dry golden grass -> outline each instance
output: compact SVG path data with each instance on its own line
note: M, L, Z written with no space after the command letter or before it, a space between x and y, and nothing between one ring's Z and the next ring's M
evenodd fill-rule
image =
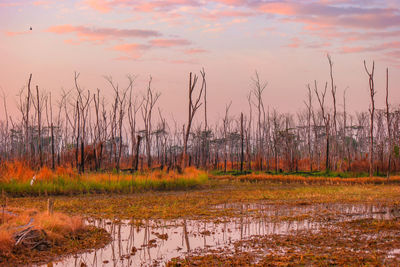
M55 213L50 216L47 212L43 212L37 214L34 218L35 223L36 227L45 230L47 234L52 233L59 234L65 236L72 235L76 233L84 228L84 224L82 218L75 216L71 217L61 213Z
M12 211L14 215L8 215L4 223L0 225L0 256L11 252L15 242L13 235L19 230L24 229L18 227L26 225L33 219L32 225L38 230L44 230L48 236L50 241L54 243L57 242L61 242L68 238L75 236L80 231L84 230L85 226L81 217L75 216L70 217L70 216L60 213L54 213L50 215L46 212L39 212L33 209L29 209L25 210L17 208L13 208Z

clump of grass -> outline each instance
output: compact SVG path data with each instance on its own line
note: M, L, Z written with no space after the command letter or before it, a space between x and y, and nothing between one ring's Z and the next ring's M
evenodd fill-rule
M111 240L111 236L103 229L85 225L82 218L77 216L69 216L65 214L56 212L50 215L46 212L40 212L35 209L24 209L13 207L7 209L13 213L0 225L0 266L11 266L40 265L58 258L63 254L70 254L91 248L96 248L104 246ZM30 229L27 227L32 227L30 230L32 234L27 242L23 241L17 245L15 238L16 234L23 230ZM38 249L32 245L39 244L45 247Z
M34 219L35 225L39 228L45 230L48 235L52 240L54 242L62 241L66 236L72 237L77 235L78 232L84 230L84 225L83 221L81 217L75 216L71 217L61 213L55 213L50 216L47 212L43 212L36 215Z
M81 217L75 216L71 217L65 214L59 213L48 214L47 212L39 212L36 210L31 209L23 210L15 208L13 210L13 215L8 217L0 226L0 257L9 255L13 251L14 247L15 241L13 236L26 225L30 222L34 229L47 232L46 234L50 242L60 244L68 239L76 237L81 232L85 230L86 228Z

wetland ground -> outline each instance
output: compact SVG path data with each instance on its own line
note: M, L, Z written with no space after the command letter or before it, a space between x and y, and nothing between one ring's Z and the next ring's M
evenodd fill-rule
M235 265L239 266L254 265L264 266L277 265L400 265L400 187L396 184L313 184L259 181L255 182L247 181L211 179L208 183L195 190L138 193L134 194L104 194L65 196L54 197L55 203L55 211L84 217L87 224L104 229L111 235L112 241L103 247L55 259L50 264L54 266L216 266ZM47 197L9 198L9 205L42 210L46 208Z

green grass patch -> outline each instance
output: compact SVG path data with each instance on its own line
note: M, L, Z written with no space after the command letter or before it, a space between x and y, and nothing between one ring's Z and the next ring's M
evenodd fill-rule
M207 183L209 177L205 174L200 174L195 177L185 177L185 176L173 178L168 177L166 178L143 178L143 176L121 175L119 180L114 179L106 180L102 179L97 181L93 179L85 179L85 176L80 176L77 178L57 176L50 180L42 181L35 181L32 186L29 181L25 182L14 180L7 182L0 182L0 191L4 192L12 196L36 196L59 195L93 194L108 193L132 193L150 191L166 191L192 189Z

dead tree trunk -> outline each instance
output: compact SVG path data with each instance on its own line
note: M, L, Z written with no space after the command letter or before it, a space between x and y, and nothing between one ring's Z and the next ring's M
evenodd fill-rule
M369 77L369 87L370 93L371 105L369 109L370 117L370 137L369 158L369 174L371 178L373 175L373 164L374 156L373 158L374 148L373 150L374 140L373 134L374 126L374 122L375 104L374 97L376 93L374 86L374 61L373 63L371 72L370 73L366 65L366 63L364 60L364 64L365 70Z
M319 93L316 80L315 82L314 80L314 86L315 86L314 90L317 96L318 101L320 105L321 110L321 114L324 121L326 134L326 150L325 167L327 172L331 171L330 170L329 152L330 134L330 128L329 126L330 122L330 118L329 114L326 114L325 109L325 99L328 83L325 84L325 88L323 92Z
M140 144L142 137L139 135L137 135L136 149L134 165L134 171L138 171L139 157L140 148Z
M147 163L149 170L151 167L152 161L151 154L151 150L152 128L152 111L160 95L160 93L156 92L155 95L151 87L152 79L151 75L149 81L148 85L147 92L143 99L143 104L141 110L143 120L145 128L146 147L147 157Z
M241 160L240 167L240 172L243 172L243 168L244 154L244 134L243 117L243 113L241 113L241 117L240 121L241 129L240 133L241 137L241 153L240 162Z
M206 80L205 79L205 74L204 70L201 71L202 79L202 85L199 93L197 98L194 102L193 99L193 93L196 87L198 77L195 73L194 77L192 77L192 73L190 73L189 78L189 94L188 119L188 123L184 137L184 145L182 161L182 169L184 170L186 166L187 151L188 141L190 133L190 131L193 119L196 112L201 105L200 101L205 85Z
M28 164L31 164L30 160L31 152L30 139L29 130L30 132L29 125L29 117L30 105L31 85L32 75L31 73L29 78L28 85L28 90L26 106L25 125L25 140L27 148Z
M389 180L391 168L392 145L391 126L390 110L389 103L389 71L387 67L386 72L386 117L387 121L388 141L388 156L387 173L387 177Z
M36 86L37 100L35 107L36 107L37 113L38 131L38 144L39 158L39 162L41 168L43 165L43 156L42 152L41 133L41 118L42 108L40 98L39 90L38 86Z
M52 109L51 92L50 95L50 118L51 126L50 124L51 130L51 148L52 166L52 170L55 170L55 153L54 140L54 136L53 119Z
M203 168L207 168L208 154L208 130L207 111L207 90L206 81L204 81L204 123L205 123L204 128L204 132L203 139L204 137L203 146ZM202 72L202 76L204 73L204 80L205 78L205 73L203 68Z
M305 102L305 104L307 108L307 142L308 148L309 164L309 168L312 173L313 169L313 157L312 150L311 131L311 126L312 106L312 95L310 86L309 83L307 87L308 89L308 102Z
M331 58L329 54L327 56L330 68L331 87L331 91L333 103L333 150L333 163L335 170L336 168L336 159L338 150L337 141L337 121L336 96L336 85L334 84L333 71L333 63Z

